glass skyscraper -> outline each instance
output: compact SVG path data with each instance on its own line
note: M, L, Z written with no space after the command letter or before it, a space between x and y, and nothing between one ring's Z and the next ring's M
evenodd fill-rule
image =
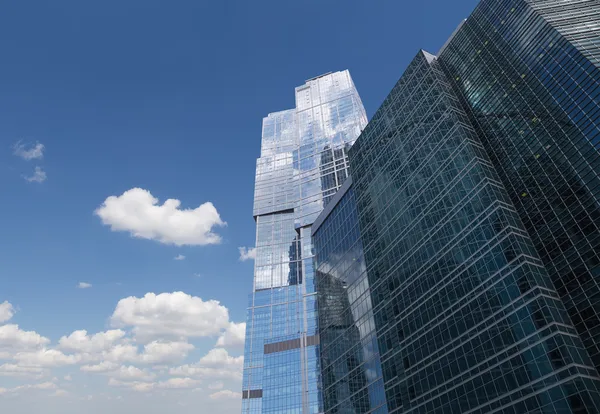
M324 411L328 413L600 413L600 83L600 2L596 0L483 0L436 56L420 51L349 152L351 176L313 225Z
M255 186L254 215L256 222L256 253L253 290L248 308L242 398L242 413L291 413L314 414L323 412L320 378L319 339L317 332L316 294L311 241L311 225L348 176L347 151L367 123L364 108L348 71L342 71L323 75L306 81L305 85L295 88L296 108L269 114L263 121L261 156L257 161Z
M318 323L320 339L322 383L325 413L387 413L379 352L370 292L358 222L357 208L350 176L312 226L316 269L316 283L318 295L319 315Z
M517 210L596 368L600 370L600 57L600 2L583 0L533 0L487 1L481 3L440 54L440 61L461 97L473 124L513 204Z

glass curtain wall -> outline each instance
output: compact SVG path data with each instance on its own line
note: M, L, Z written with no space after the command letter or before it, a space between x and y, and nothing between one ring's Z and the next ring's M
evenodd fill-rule
M253 290L248 306L242 398L242 413L323 413L320 385L319 338L317 331L317 308L311 239L311 225L347 177L347 152L367 122L364 108L348 71L326 74L309 80L295 90L296 105L294 109L269 114L263 121L261 157L257 160L254 205L254 215L256 222L256 253Z

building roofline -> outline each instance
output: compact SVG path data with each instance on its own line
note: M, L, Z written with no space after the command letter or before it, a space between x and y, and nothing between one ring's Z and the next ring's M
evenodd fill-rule
M440 56L451 41L462 27L463 26L467 19L463 19L456 28L451 35L440 49L437 54L437 56Z
M330 72L325 73L314 77L306 80L305 82L307 82L318 79L319 78L332 74L333 72L330 71Z

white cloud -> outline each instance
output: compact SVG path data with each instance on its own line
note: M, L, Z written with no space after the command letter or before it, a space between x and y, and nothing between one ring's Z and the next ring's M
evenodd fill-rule
M154 388L156 384L151 382L129 381L121 381L110 377L108 384L109 386L118 387L126 387L139 392L149 392Z
M77 354L80 361L102 361L94 365L85 365L81 367L81 371L94 372L105 372L112 371L118 368L119 364L126 363L133 363L153 365L174 363L185 359L194 348L192 344L185 342L153 341L143 346L142 352L139 352L138 346L132 344L124 343L113 345L110 343L105 343L107 349L101 350L99 346L92 347L88 342L79 348L87 353Z
M218 349L212 349L204 356L200 360L200 365L208 367L215 367L220 368L224 366L231 366L236 367L242 366L243 362L243 357L231 357L225 349Z
M238 392L234 392L230 390L223 390L210 394L210 398L215 400L224 399L241 399L241 393Z
M33 331L22 331L17 324L0 325L0 362L0 376L10 380L41 381L55 377L46 383L0 388L0 394L15 396L36 389L46 397L71 395L78 399L81 395L93 394L95 399L104 395L94 389L93 375L105 377L109 385L119 387L124 391L158 394L164 397L169 394L178 395L176 390L198 391L203 383L201 397L210 404L212 399L220 400L219 405L234 404L224 400L227 396L219 394L214 398L209 394L237 387L242 377L243 357L230 355L227 350L243 344L244 324L230 322L227 308L212 299L207 301L181 292L157 294L149 293L141 297L122 298L115 307L110 323L118 327L94 333L82 329L67 333L55 343ZM216 347L192 364L186 359L195 348L190 338L205 338L205 344L217 343ZM9 302L0 303L0 317L8 320L16 312ZM74 369L81 370L79 375L71 377ZM84 394L78 394L78 390L90 387Z
M12 304L7 301L6 301L0 304L0 323L1 323L5 322L11 319L14 315L15 311Z
M160 206L159 200L153 197L149 191L139 188L133 188L118 196L110 196L104 202L94 213L101 218L104 225L110 226L112 231L127 231L134 237L155 240L164 244L185 245L207 245L220 243L221 237L213 232L213 228L226 225L221 219L219 214L212 203L207 202L194 209L180 209L181 202L176 199L168 199Z
M162 381L157 384L157 388L173 389L190 388L196 387L200 382L191 378L171 378L166 381Z
M45 382L43 383L31 385L26 385L18 387L16 388L21 388L30 389L28 388L44 390L53 389L57 388L57 385L51 382Z
M238 247L239 252L240 256L239 260L241 261L254 260L256 257L256 248Z
M80 367L80 370L85 372L102 373L108 372L116 370L119 366L119 364L109 361L102 361L101 363L94 365L84 365Z
M119 387L125 387L140 392L148 392L157 389L186 389L195 387L201 382L191 378L171 378L165 381L153 382L129 381L122 381L112 378L108 381L110 386Z
M84 353L95 353L108 350L117 342L124 338L126 334L124 330L116 329L98 333L88 336L87 330L78 330L73 332L68 336L61 337L59 341L58 347L66 350Z
M148 364L161 364L179 361L185 359L190 351L194 349L194 345L184 342L164 342L154 341L145 345L143 353L139 356L139 361Z
M80 289L84 289L91 288L92 286L92 284L84 282L79 282L77 286Z
M177 255L179 256L174 257L174 260L180 261L185 259L185 256L181 254Z
M28 146L24 144L20 141L19 141L13 145L14 155L18 156L26 160L39 159L43 158L43 153L45 146L38 142L32 146Z
M138 347L134 345L128 344L117 344L109 350L102 353L101 358L109 361L122 363L123 362L130 362L138 360Z
M22 391L35 390L53 390L57 389L57 385L51 382L43 382L45 383L31 384L26 384L7 389L8 388L0 388L0 395L5 394L17 394Z
M224 383L221 381L216 381L216 382L209 384L208 389L213 390L220 390L224 387Z
M17 349L29 349L39 347L48 344L50 340L33 331L22 331L17 324L9 324L0 326L0 349L12 348Z
M31 182L42 183L47 180L47 175L45 171L40 167L36 166L34 170L34 171L33 175L24 177L26 181Z
M27 352L18 352L13 358L18 361L20 366L35 367L55 367L75 364L81 361L81 357L74 355L67 355L58 350L45 348L37 351Z
M106 374L112 377L124 380L131 380L150 381L154 379L156 375L147 371L138 368L134 366L122 366L115 370Z
M214 379L233 379L238 380L242 377L243 357L231 357L225 349L218 348L211 350L195 364L188 364L169 369L169 373L174 376L193 377L197 377Z
M220 336L217 341L216 346L220 347L224 347L241 348L244 346L245 333L246 329L246 323L237 323L231 322L225 331Z
M136 336L140 339L145 339L166 336L172 336L181 338L188 337L203 337L217 335L229 326L229 319L228 310L217 301L212 300L204 301L200 298L181 292L159 294L147 293L143 298L131 297L119 300L111 319L112 325L118 327L132 326Z
M47 390L56 389L57 385L51 382L45 382L43 383L33 384L29 384L18 386L12 389L12 391L17 391L34 389L39 390Z
M22 366L15 364L6 363L1 365L0 366L0 376L23 377L32 377L39 378L48 375L48 371L43 368L39 367L32 367Z

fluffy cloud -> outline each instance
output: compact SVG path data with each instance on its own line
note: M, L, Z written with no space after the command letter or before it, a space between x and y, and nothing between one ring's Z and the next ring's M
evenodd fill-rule
M118 196L110 196L104 202L94 213L101 218L104 225L110 226L112 231L127 231L134 237L155 240L164 244L185 245L201 245L218 244L221 240L220 236L213 232L213 228L226 225L212 203L207 202L194 209L180 209L181 202L176 199L168 199L160 206L159 201L149 191L139 188L133 188Z
M24 144L20 141L19 141L13 145L14 155L18 156L26 160L39 159L43 158L43 153L45 146L38 142L32 146L28 146Z
M94 365L84 365L80 367L80 370L85 372L102 373L113 371L119 368L119 364L109 361L102 361L101 363Z
M139 361L146 364L161 364L179 361L185 359L190 351L194 349L194 346L186 342L164 342L154 341L144 346L144 352L139 356Z
M118 344L113 347L109 350L102 353L101 357L106 360L119 363L137 360L138 356L138 347L134 345L125 343L126 344Z
M213 390L219 390L223 388L224 387L224 383L221 381L217 381L208 385L208 389Z
M116 329L98 333L88 336L87 330L81 330L75 331L68 336L64 336L60 338L58 346L62 349L76 352L87 353L94 353L108 350L117 342L124 338L126 334L124 330Z
M243 362L243 357L231 357L225 349L211 349L206 355L201 358L199 362L201 366L211 367L215 367L219 368L228 366L236 368L242 366Z
M48 338L44 337L33 331L22 331L17 324L9 324L7 325L0 326L0 350L9 348L20 349L29 349L47 345L50 341Z
M168 336L181 338L188 337L202 337L218 335L229 326L229 319L228 310L217 301L212 300L204 301L200 298L191 296L182 292L158 294L148 293L142 298L132 296L119 301L111 318L112 325L116 327L133 327L133 331L140 340L164 336Z
M0 324L9 320L13 317L15 312L12 304L7 301L0 303Z
M94 365L83 365L80 370L91 372L104 372L113 370L117 368L118 364L125 363L133 363L153 365L177 362L186 358L189 352L194 349L193 345L186 342L154 341L144 346L141 353L136 345L125 343L113 345L111 341L104 344L108 345L105 350L101 350L99 346L92 348L87 342L85 347L80 348L89 353L78 354L80 361L103 361Z
M158 383L157 386L159 388L174 389L187 388L191 388L196 387L200 381L189 378L170 378L170 379Z
M226 350L218 348L210 350L198 363L184 365L170 369L169 373L174 376L193 377L216 379L233 379L238 380L242 377L243 357L231 357Z
M84 289L91 288L92 286L92 284L84 282L78 282L80 283L76 286L80 289Z
M210 393L210 398L215 400L222 399L241 399L241 393L230 391L232 390L222 390L211 394Z
M36 166L34 170L34 171L33 175L24 177L26 181L31 182L42 183L47 180L47 175L45 171L40 167Z
M111 366L112 369L104 371L84 370L82 366L82 371L101 373L103 374L119 380L125 380L150 381L156 378L156 374L147 371L134 366L115 366Z
M237 323L231 322L225 331L221 335L218 339L216 345L217 347L221 347L242 348L244 345L245 334L246 328L246 323Z
M56 367L75 364L81 361L81 357L74 355L67 355L56 349L48 349L44 348L36 351L26 352L18 352L13 358L18 361L20 366L31 367Z
M174 256L174 260L180 261L185 259L185 256L181 254L177 255L175 258Z
M240 256L239 260L241 261L254 260L256 257L256 248L238 247L239 252Z
M59 397L68 394L57 385L74 379L65 372L60 372L67 366L77 366L81 372L76 380L90 380L92 374L103 376L108 380L108 385L136 392L165 394L171 390L181 390L200 391L199 385L205 381L207 385L202 388L202 398L219 400L228 398L227 390L239 385L242 376L243 358L230 355L227 350L242 345L246 324L230 322L228 309L215 300L206 301L181 292L157 294L149 293L142 297L127 297L117 303L110 321L116 327L95 333L84 330L76 330L61 337L55 343L33 331L22 331L17 324L0 325L0 359L6 359L0 365L0 377L28 378L40 380L55 377L50 382L0 389L0 394L16 395L27 390L49 390L43 395ZM196 347L188 341L192 338L204 338L205 344L216 343L216 347L194 363L185 360ZM9 321L15 311L9 302L0 303L0 317L4 321ZM76 394L75 389L69 389L69 395Z

